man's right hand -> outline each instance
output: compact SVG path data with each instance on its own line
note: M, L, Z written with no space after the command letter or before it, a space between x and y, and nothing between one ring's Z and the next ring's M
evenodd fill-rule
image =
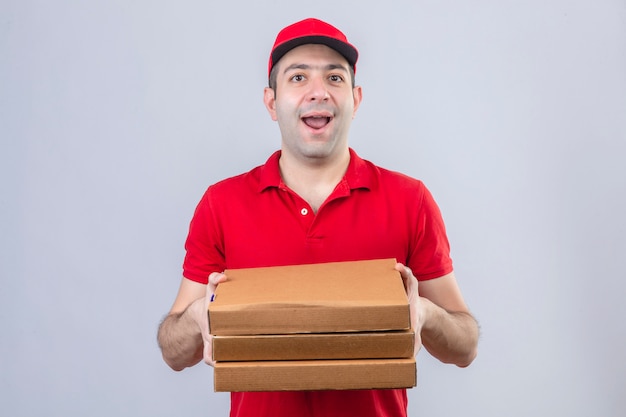
M159 327L158 340L165 362L173 369L178 371L197 364L201 359L213 367L214 363L212 359L212 338L210 334L208 318L208 308L211 298L215 292L218 285L227 279L223 273L211 273L207 285L202 284L183 278L175 301L169 313Z
M193 316L199 327L201 332L204 346L203 353L203 361L209 365L214 366L215 363L212 357L212 339L213 337L210 333L210 327L208 319L208 309L214 294L219 284L227 280L226 274L214 272L209 277L209 281L206 287L206 292L205 297L195 301L189 308L193 310Z

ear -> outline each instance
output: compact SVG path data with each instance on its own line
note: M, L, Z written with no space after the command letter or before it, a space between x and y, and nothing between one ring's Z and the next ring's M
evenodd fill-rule
M264 103L269 113L272 120L277 122L276 109L276 104L275 91L269 87L265 87L264 92Z
M362 90L361 86L355 86L353 89L353 95L354 105L352 118L356 117L356 113L359 107L362 100Z

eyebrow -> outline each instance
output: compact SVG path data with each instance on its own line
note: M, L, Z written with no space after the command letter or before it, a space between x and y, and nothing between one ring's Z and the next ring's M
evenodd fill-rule
M346 67L340 64L329 64L323 67L316 66L312 66L307 64L292 64L285 68L282 74L286 74L289 71L299 69L303 70L307 70L321 68L327 71L332 70L341 70L347 73L348 71Z

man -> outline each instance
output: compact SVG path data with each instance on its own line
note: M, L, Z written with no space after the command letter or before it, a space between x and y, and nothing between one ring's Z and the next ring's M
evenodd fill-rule
M307 19L284 28L278 35L269 60L269 84L264 93L264 103L272 119L278 122L281 134L281 149L270 157L265 164L245 174L219 182L208 189L198 205L190 226L181 285L171 310L160 326L158 338L164 359L175 371L194 365L203 359L212 366L211 341L207 320L207 305L217 286L228 278L221 272L226 269L388 258L396 258L399 262L396 267L404 280L410 304L412 326L416 334L416 346L424 345L431 354L442 361L464 367L472 363L477 351L478 326L468 310L454 277L444 225L439 211L429 192L420 181L378 167L360 158L348 145L348 130L362 100L362 88L353 84L358 52L338 29L317 19ZM359 416L407 416L407 390L336 391L231 393L231 416Z

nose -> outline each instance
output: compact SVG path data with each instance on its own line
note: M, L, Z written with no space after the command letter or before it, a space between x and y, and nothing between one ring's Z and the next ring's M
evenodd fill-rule
M308 101L326 101L329 99L329 95L328 91L327 86L323 77L312 77L310 84L310 88L307 97Z

